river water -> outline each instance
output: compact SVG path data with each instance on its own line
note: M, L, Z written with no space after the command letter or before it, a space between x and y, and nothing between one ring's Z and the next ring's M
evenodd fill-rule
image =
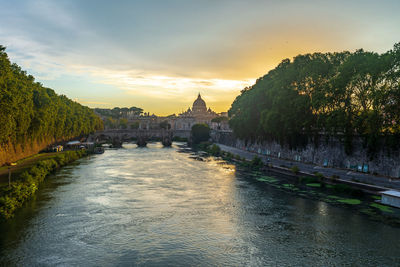
M329 205L323 202L301 198L267 186L262 186L236 171L234 166L215 160L203 161L193 160L188 153L179 153L176 145L171 148L164 148L158 143L152 143L146 149L127 144L120 150L108 150L103 154L79 160L77 164L63 168L44 183L33 200L17 213L15 218L0 226L0 265L44 266L48 265L111 266L337 266L400 266L400 229L373 221L348 209Z

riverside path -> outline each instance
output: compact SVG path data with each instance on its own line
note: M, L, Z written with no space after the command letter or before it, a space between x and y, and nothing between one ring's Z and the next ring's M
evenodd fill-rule
M277 158L243 150L236 148L217 143L221 150L235 154L250 160L255 156L260 157L265 163L269 163L276 167L283 166L290 167L297 166L301 172L312 173L318 172L322 174L326 177L331 177L334 175L339 176L341 180L352 181L356 181L362 183L371 184L376 186L395 189L400 190L400 179L357 172L352 171L350 170L324 167L306 163Z

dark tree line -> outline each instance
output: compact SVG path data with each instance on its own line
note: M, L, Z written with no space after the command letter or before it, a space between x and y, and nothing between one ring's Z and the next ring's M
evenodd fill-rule
M6 144L27 144L35 141L68 139L95 131L103 127L101 119L89 108L81 105L69 99L63 95L57 95L52 89L44 87L39 83L35 81L33 76L29 75L24 71L15 63L11 63L5 51L5 47L0 46L0 147Z
M360 136L364 138L366 146L373 152L377 145L378 140L387 137L393 142L397 141L400 133L400 42L389 52L381 54L359 50L355 52L321 53L298 55L293 60L285 59L274 69L264 76L258 79L254 85L243 90L233 103L229 111L230 125L238 137L247 140L275 140L281 143L295 146L305 140L322 135L329 136L338 136L342 138L348 153L351 153L353 136Z
M114 119L126 118L129 115L127 114L132 114L138 116L142 114L143 113L143 109L142 108L134 107L126 108L128 107L119 108L121 107L115 107L111 109L103 108L95 108L94 111L100 115L106 117L110 117Z

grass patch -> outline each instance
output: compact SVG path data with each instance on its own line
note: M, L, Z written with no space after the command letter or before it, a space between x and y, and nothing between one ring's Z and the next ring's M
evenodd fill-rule
M381 196L375 196L375 195L371 197L376 200L381 200Z
M278 181L277 179L272 177L266 176L262 176L255 179L259 180L257 181L265 182L274 183Z
M369 208L364 208L366 209L361 209L360 212L371 216L374 215L375 215L375 214L374 210L373 210Z
M318 179L317 179L314 177L301 176L299 179L299 182L302 183L308 184L309 183L314 183L319 182Z
M361 201L357 199L341 199L337 200L338 202L346 204L355 205L361 204Z
M340 199L340 197L333 195L329 195L326 197L333 199Z
M380 210L384 212L393 213L393 210L389 207L385 205L383 205L376 203L372 203L369 205Z
M319 183L309 183L305 185L311 187L320 188L321 186L321 184Z
M287 184L282 184L282 185L285 189L289 189L293 191L299 191L299 189L292 184L289 184L285 183Z

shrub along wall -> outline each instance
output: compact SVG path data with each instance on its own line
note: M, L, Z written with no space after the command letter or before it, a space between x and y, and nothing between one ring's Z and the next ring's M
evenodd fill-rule
M36 191L39 185L45 178L49 174L61 167L86 155L87 151L68 151L54 155L52 158L43 159L39 161L28 170L21 173L15 178L15 182L13 182L9 188L8 185L0 186L0 219L8 219L12 217L17 208L21 207L25 201L29 199Z

